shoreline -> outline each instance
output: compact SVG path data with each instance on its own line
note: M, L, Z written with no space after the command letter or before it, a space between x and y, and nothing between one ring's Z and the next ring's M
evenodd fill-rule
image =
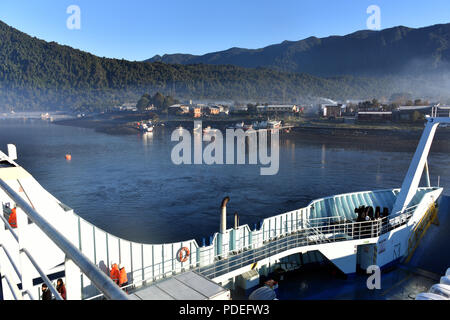
M396 124L388 124L384 123L376 124L350 124L323 122L310 122L292 122L293 127L291 133L309 134L318 136L323 135L335 137L365 137L372 136L385 137L386 135L405 138L420 137L424 127L416 125ZM132 114L122 116L106 115L102 115L96 118L92 117L57 120L53 124L94 129L99 132L116 135L133 134L140 131L132 124L149 118L149 115L141 114ZM188 129L192 129L194 121L199 120L203 122L203 127L210 126L220 129L224 129L228 126L240 121L249 122L257 121L258 119L239 118L231 119L181 119L153 120L156 125L163 123L167 127L171 128L180 125ZM450 138L450 129L440 130L439 132Z
M367 146L367 150L376 149L382 151L391 151L400 150L414 152L423 131L423 127L415 126L396 125L391 127L385 124L379 125L370 124L366 127L362 124L341 125L332 123L318 124L311 124L303 123L293 128L289 133L283 132L280 136L281 142L285 139L297 140L302 143L321 143L330 147L352 147L350 145ZM121 117L114 117L102 115L102 118L81 118L53 121L54 124L94 129L97 132L112 135L136 135L141 133L133 124L149 117L134 114ZM446 128L436 131L436 140L432 146L432 151L439 152L448 152L450 148L450 129ZM189 130L193 128L193 119L170 119L163 121L159 120L155 121L156 127L154 133L163 128L172 130L181 125ZM223 130L228 126L239 121L251 122L256 120L242 119L222 119L218 120L202 119L203 127L210 126ZM164 123L164 127L158 126Z

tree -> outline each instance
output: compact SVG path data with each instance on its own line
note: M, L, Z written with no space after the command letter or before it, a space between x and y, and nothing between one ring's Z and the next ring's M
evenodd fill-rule
M138 102L136 106L137 109L142 112L143 111L150 105L150 102L144 95Z
M424 120L424 115L421 113L417 111L414 111L412 115L412 120L413 122L420 121Z
M152 102L157 109L163 109L164 106L164 102L165 98L163 94L159 92L158 92L153 96L152 101Z
M247 103L247 112L250 114L256 114L257 112L257 106L253 104L249 103L248 105Z

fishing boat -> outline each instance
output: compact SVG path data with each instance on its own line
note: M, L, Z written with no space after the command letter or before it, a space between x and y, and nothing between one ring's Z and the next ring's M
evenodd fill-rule
M272 129L276 129L281 127L281 121L268 121L267 126L267 128Z
M146 123L144 122L140 123L139 125L139 129L143 132L153 132L154 127L151 121L150 121Z

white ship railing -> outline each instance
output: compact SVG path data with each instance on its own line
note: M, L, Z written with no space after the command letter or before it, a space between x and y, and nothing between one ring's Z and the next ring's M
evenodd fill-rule
M25 201L7 184L0 178L0 187L17 205L17 218L19 222L19 215L23 213L38 227L63 251L66 256L66 263L73 262L92 282L106 298L118 300L128 300L127 295L106 275L95 265L77 248L64 236L49 223ZM26 293L31 298L33 297L28 290L24 288L24 278L31 279L31 274L27 274L32 270L29 266L22 266L23 262L27 260L39 274L44 282L52 292L56 299L61 300L61 297L48 278L33 257L22 244L20 236L9 225L5 218L1 215L1 220L18 243L19 254L24 256L28 259L21 259L21 264L20 268L12 261L11 256L7 248L2 245L1 246L11 263L21 282L23 293L17 294L21 291L16 284L12 282L12 277L7 274L4 275L2 270L2 275L6 280L15 299L22 299Z
M282 237L269 241L261 247L257 248L247 247L240 253L228 256L227 259L223 259L219 256L215 256L215 262L209 266L193 268L193 270L207 277L212 279L270 257L292 249L307 246L344 241L365 239L378 237L406 224L413 214L418 205L410 207L404 212L379 219L361 222L337 223L315 226L317 224L321 224L324 218L312 219L309 223L310 227ZM325 242L323 236L327 239Z
M188 269L211 279L216 278L287 251L293 249L315 245L328 244L343 241L357 240L375 238L389 232L406 224L413 214L418 205L408 207L406 211L378 219L361 222L345 222L339 221L338 217L326 217L311 219L305 224L308 227L274 238L269 238L262 246L256 247L253 243L237 251L229 251L224 259L222 254L215 254L213 260L214 262L206 266L192 266ZM132 283L121 289L132 292L137 288L148 283L154 284L163 280L167 277L149 277L149 278ZM200 260L211 258L211 250L200 252ZM89 298L88 300L101 298L104 295L100 294ZM287 226L291 221L286 221ZM270 233L270 229L265 232ZM163 264L167 262L160 262Z
M450 117L450 107L446 106L434 106L436 107L432 107L431 113L431 117L434 118L446 118Z

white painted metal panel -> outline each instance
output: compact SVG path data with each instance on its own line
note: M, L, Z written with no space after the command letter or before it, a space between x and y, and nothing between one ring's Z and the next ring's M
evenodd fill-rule
M95 260L94 249L94 234L92 225L88 224L85 220L81 219L80 220L80 226L81 246L81 250L85 256L89 258L92 262L93 261Z
M107 238L108 248L108 253L110 261L110 266L111 264L111 263L115 263L119 264L119 238L116 237L111 235L112 234L108 234L108 240Z
M133 254L132 257L133 265L132 278L133 278L135 282L141 281L143 280L142 273L142 256L141 252L142 245L137 243L132 243L132 250Z
M99 266L99 268L103 271L109 276L109 271L111 267L109 259L107 255L107 251L106 234L105 232L97 228L95 228L95 243L96 259L95 263Z

